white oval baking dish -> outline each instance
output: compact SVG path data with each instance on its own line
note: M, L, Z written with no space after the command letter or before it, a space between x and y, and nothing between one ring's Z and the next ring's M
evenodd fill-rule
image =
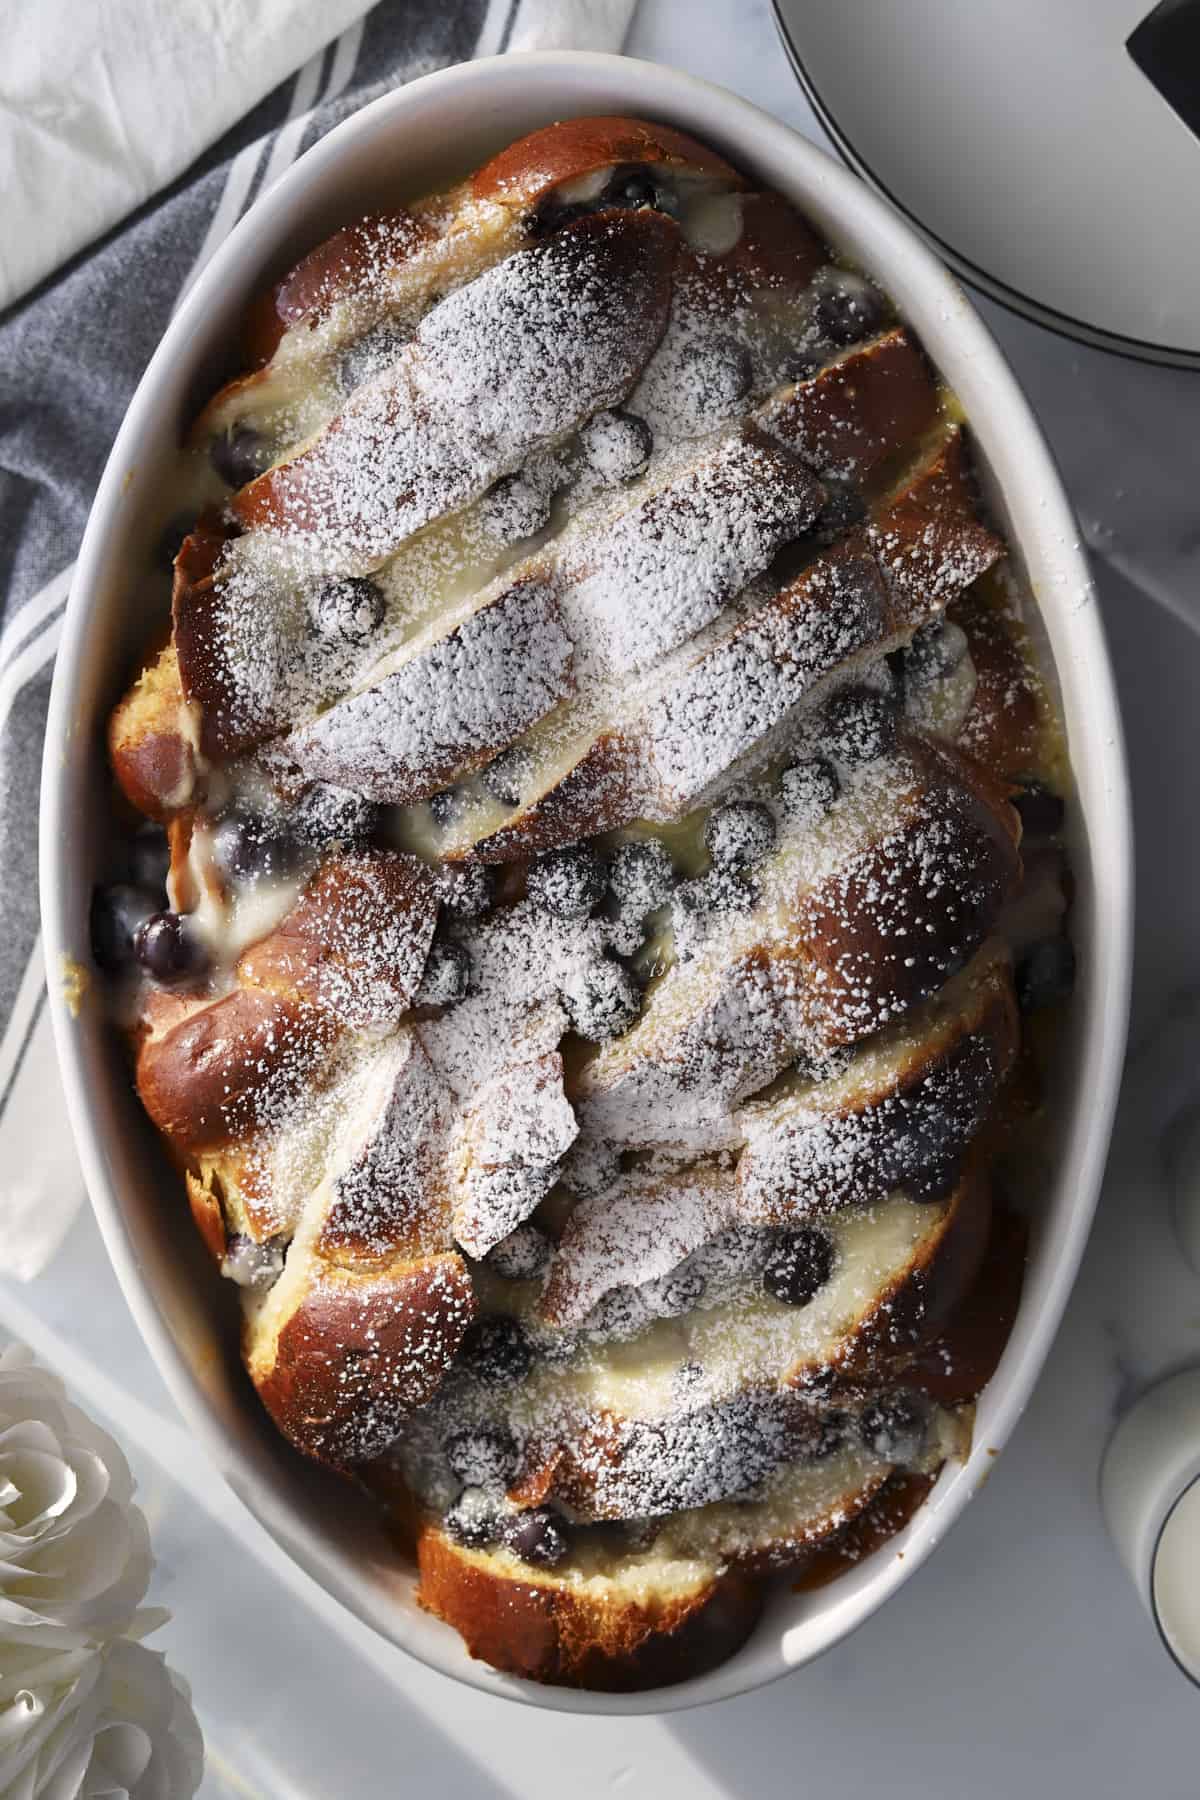
M42 913L51 1007L72 1125L93 1204L125 1294L176 1402L226 1480L294 1559L356 1614L426 1663L472 1685L536 1706L601 1714L665 1711L740 1693L804 1664L854 1629L919 1567L975 1492L1028 1400L1065 1306L1087 1235L1104 1164L1125 1042L1131 939L1131 832L1121 729L1102 629L1075 523L1038 427L1001 354L959 287L900 219L854 177L792 131L740 98L681 73L619 56L549 53L489 59L436 73L376 101L328 135L255 205L202 273L172 322L135 395L101 481L78 561L55 676L46 742L41 809ZM181 1195L131 1090L125 1065L94 996L73 1016L61 980L64 958L86 960L88 902L99 855L107 776L102 733L141 627L127 583L158 478L250 295L299 252L381 199L414 196L470 169L503 144L557 117L622 112L670 122L696 134L797 204L830 239L881 279L964 404L990 500L1017 550L1040 608L1042 652L1060 692L1078 786L1073 825L1081 978L1059 1075L1057 1178L1037 1225L1020 1315L999 1371L981 1399L973 1456L947 1471L903 1534L829 1587L807 1594L778 1593L753 1638L725 1665L683 1686L629 1697L552 1690L505 1677L469 1659L457 1635L415 1606L412 1581L367 1506L291 1452L270 1425L238 1363L235 1301L206 1264Z

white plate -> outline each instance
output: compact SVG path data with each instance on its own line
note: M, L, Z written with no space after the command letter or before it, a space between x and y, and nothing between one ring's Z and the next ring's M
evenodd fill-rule
M129 1303L184 1416L229 1483L293 1558L361 1617L434 1668L531 1705L599 1713L668 1711L752 1689L810 1660L855 1628L918 1568L982 1482L1028 1399L1060 1319L1089 1229L1108 1143L1125 1041L1131 936L1131 843L1122 737L1102 629L1074 521L1040 432L998 349L958 287L907 227L855 178L786 127L732 94L655 65L608 55L549 53L484 60L437 73L382 98L330 133L255 205L205 270L175 317L134 398L106 468L80 552L57 663L46 741L41 816L42 908L51 1008L73 1129L94 1206ZM901 1536L823 1591L776 1594L752 1639L722 1667L679 1687L634 1697L580 1694L507 1678L468 1658L456 1634L415 1607L412 1582L366 1503L292 1454L268 1422L238 1362L236 1298L205 1263L179 1185L132 1093L127 1065L93 995L75 1019L62 996L63 958L88 962L87 912L109 805L103 728L144 630L129 572L143 565L147 521L162 509L156 485L188 417L214 377L248 296L326 233L383 200L415 196L473 167L502 145L553 119L584 113L629 113L670 122L702 137L802 208L826 235L881 278L966 407L984 480L1040 604L1045 652L1058 682L1080 791L1072 819L1080 980L1054 1105L1059 1128L1057 1178L1036 1228L1019 1317L999 1371L981 1399L974 1451L966 1465L951 1467Z

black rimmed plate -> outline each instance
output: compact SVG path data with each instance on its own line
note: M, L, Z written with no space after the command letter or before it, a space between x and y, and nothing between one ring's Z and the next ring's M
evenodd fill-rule
M1056 331L1130 356L1200 369L1200 0L1054 0L979 0L909 0L881 7L876 0L772 0L783 43L814 109L848 164L898 208L961 277L988 296Z

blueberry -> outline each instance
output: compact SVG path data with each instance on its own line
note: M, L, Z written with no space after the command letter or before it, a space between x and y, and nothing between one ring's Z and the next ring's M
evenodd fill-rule
M358 646L365 644L378 630L386 614L386 598L378 585L367 577L347 576L324 582L310 600L309 609L312 626L322 639Z
M704 826L704 840L715 867L722 869L737 869L747 867L763 859L774 848L777 832L774 816L764 804L748 801L734 801L713 809Z
M865 689L852 689L841 691L826 707L824 717L826 740L833 756L848 767L862 766L885 756L894 748L896 730L896 706L892 696Z
M790 383L797 383L808 380L819 371L823 363L822 357L814 352L791 348L784 356L779 366L779 380Z
M919 1456L924 1444L927 1422L926 1410L915 1398L904 1394L895 1394L882 1397L870 1403L861 1414L858 1422L859 1436L864 1446L878 1456L897 1462L913 1461Z
M469 1330L463 1344L463 1354L473 1373L486 1384L500 1386L520 1382L528 1373L533 1363L533 1353L524 1330L516 1319L503 1315L491 1315L478 1320Z
M170 851L165 832L157 826L149 826L140 830L132 840L129 853L129 867L134 884L155 892L165 892L170 863Z
M812 528L812 533L817 543L827 547L863 521L867 510L862 494L854 487L842 486L829 489Z
M415 997L415 1005L445 1008L452 1006L465 997L469 987L471 967L468 953L462 945L438 939L431 944L422 978Z
M838 346L850 346L877 332L883 324L887 309L884 297L877 288L860 276L839 272L837 280L826 285L818 297L814 309L815 323L824 336Z
M653 177L645 167L636 166L616 170L603 196L605 204L617 208L629 209L656 208L659 204L659 188Z
M781 779L781 802L785 815L790 822L810 828L824 817L836 802L841 790L835 768L823 758L815 757L797 761L784 770Z
M203 972L207 965L206 954L182 915L172 911L164 911L152 915L139 925L133 937L133 948L136 959L156 981L166 984L196 976Z
M564 1519L548 1508L536 1508L517 1514L505 1523L504 1541L508 1549L523 1561L539 1567L553 1567L562 1563L571 1549Z
M487 792L500 804L513 807L520 804L523 788L528 781L532 770L532 758L528 751L515 747L500 754L481 771L480 778Z
M492 1248L485 1259L488 1267L506 1280L535 1280L545 1269L551 1259L552 1247L549 1237L536 1226L526 1220Z
M631 1027L641 1011L641 992L631 972L621 964L608 958L600 958L584 967L563 992L563 1001L575 1035L591 1042L605 1042L622 1035Z
M608 1191L620 1177L622 1169L620 1150L609 1144L580 1137L571 1148L560 1170L561 1179L572 1194L581 1199L593 1198Z
M357 844L368 841L379 827L381 812L378 806L352 791L330 784L316 783L302 794L291 811L289 825L297 838L312 848L323 849L334 843Z
M1052 836L1061 829L1064 821L1064 803L1062 797L1034 779L1022 783L1012 802L1021 819L1024 837L1031 839Z
M831 1277L835 1259L834 1245L827 1233L815 1227L801 1227L796 1230L781 1234L770 1254L763 1270L762 1281L764 1291L775 1300L788 1305L801 1306L808 1304Z
M518 472L501 478L480 501L482 523L491 534L506 543L532 536L547 524L551 511L550 495L538 485Z
M668 902L676 884L674 864L666 845L652 839L624 843L613 852L608 865L608 884L621 913L639 921Z
M111 973L118 973L134 959L136 933L143 924L160 909L161 901L154 893L144 888L126 883L95 889L91 905L90 930L93 956L98 966Z
M585 203L562 204L551 194L523 218L522 224L527 235L536 241L575 223L590 214L594 209Z
M1022 1012L1030 1013L1064 1000L1073 991L1076 969L1076 958L1070 940L1064 936L1045 939L1033 946L1016 966L1014 979L1018 1003Z
M605 1340L628 1340L642 1330L653 1316L646 1300L638 1290L628 1287L618 1287L606 1292L588 1313L585 1328L591 1338Z
M496 877L493 869L483 864L443 865L436 870L436 881L441 904L454 919L466 922L477 920L486 915L495 903Z
M385 320L374 326L348 347L339 360L337 373L339 385L344 393L349 393L379 373L397 358L408 340L408 336L402 327L394 321Z
M460 789L452 787L430 796L428 804L435 824L443 829L451 827L462 818L466 807L466 798Z
M603 897L607 884L603 864L595 853L581 845L550 852L534 861L527 871L527 893L534 903L561 918L580 918L588 916Z
M598 412L580 431L580 448L586 464L606 486L630 481L643 472L649 461L653 446L652 431L644 419L620 410Z
M918 629L902 653L904 677L907 686L920 687L949 676L960 665L968 650L966 635L960 627L942 618L929 621Z
M668 1281L663 1291L663 1300L671 1315L685 1314L695 1308L703 1296L706 1285L703 1276L694 1272L682 1272L675 1275Z
M447 1438L444 1445L444 1453L451 1472L469 1488L507 1486L516 1473L519 1457L518 1446L511 1434L502 1426L480 1425L461 1429Z
M245 423L239 423L215 438L210 449L210 461L215 471L230 488L238 489L252 481L270 466L271 459L266 443L258 432Z
M492 1498L480 1489L468 1487L464 1489L442 1519L444 1530L455 1542L470 1548L484 1548L498 1540L501 1535L501 1522L499 1513Z
M810 1459L818 1461L826 1459L844 1446L850 1427L850 1414L836 1409L813 1418L811 1439L805 1443L805 1453Z
M685 959L692 954L696 940L702 936L714 916L751 911L758 897L753 885L726 869L714 869L701 876L682 883L676 888L672 901L672 916L676 954Z
M749 392L752 385L753 373L749 351L733 338L723 334L689 347L685 355L682 378L704 416L726 417Z
M212 831L212 852L217 865L227 874L244 881L253 881L265 876L283 876L295 867L297 845L280 823L232 811L219 819Z
M919 1204L935 1204L947 1198L958 1184L962 1169L962 1157L947 1157L937 1162L904 1182L904 1191L910 1200Z

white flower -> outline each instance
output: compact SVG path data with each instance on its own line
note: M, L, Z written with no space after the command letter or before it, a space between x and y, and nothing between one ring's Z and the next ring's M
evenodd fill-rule
M200 1736L187 1691L159 1657L136 1641L164 1621L164 1612L140 1608L153 1564L145 1518L132 1500L134 1485L126 1460L113 1440L66 1399L61 1382L18 1345L0 1352L0 1794L7 1800L76 1800L125 1795L131 1800L186 1800L199 1784L203 1758Z
M199 1785L203 1768L203 1745L185 1684L167 1667L163 1657L128 1639L119 1639L103 1649L81 1653L75 1667L63 1663L57 1672L63 1679L17 1693L11 1706L0 1711L0 1793L12 1800L97 1800L124 1795L129 1800L189 1800Z
M54 1653L66 1647L65 1637L108 1638L127 1629L147 1588L153 1561L144 1515L132 1504L133 1482L126 1460L113 1440L66 1399L60 1380L35 1364L23 1346L9 1346L0 1356L0 1670L7 1677L11 1642Z

